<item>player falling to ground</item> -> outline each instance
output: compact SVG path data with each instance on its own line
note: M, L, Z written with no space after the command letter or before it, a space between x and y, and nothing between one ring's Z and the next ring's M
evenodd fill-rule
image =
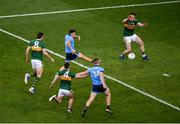
M53 80L50 86L51 89L55 83L56 83L59 78L60 80L60 88L57 96L55 95L51 96L49 99L49 101L55 100L58 103L60 103L65 95L66 96L69 98L69 99L67 112L72 113L72 107L74 98L73 96L73 92L71 88L71 82L72 78L81 78L81 76L79 76L74 73L70 72L70 63L66 62L64 65L64 69L58 71Z
M126 45L126 51L125 49L121 55L120 54L120 58L122 61L125 57L125 54L130 53L132 49L131 48L131 42L136 42L140 47L142 54L143 61L144 60L149 60L149 58L145 53L145 49L144 44L142 40L139 36L135 34L134 29L135 31L136 26L143 27L147 25L146 23L142 23L137 21L136 16L136 14L134 13L130 13L128 16L128 18L126 18L122 21L124 25L124 34L123 32L124 37L124 41Z
M112 113L112 112L110 108L111 100L111 95L110 90L107 86L105 82L104 75L104 69L99 66L101 61L99 60L101 59L97 58L93 60L94 67L87 69L89 70L76 74L82 77L86 77L90 75L92 82L92 90L89 98L82 113L82 117L84 117L86 112L87 112L87 110L91 104L94 100L97 94L102 93L104 93L106 96L106 112L110 113L111 115Z
M25 75L25 80L24 78L25 84L27 84L30 78L30 77L34 77L32 86L29 90L31 93L35 93L35 87L36 85L39 81L43 73L43 65L42 63L43 59L43 55L47 56L53 63L54 61L54 60L46 51L45 43L43 41L44 37L44 33L40 32L37 35L37 39L35 40L30 41L29 45L26 50L26 61L28 64L29 60L29 55L31 50L31 61L33 72L29 73L31 74L27 73Z
M68 33L65 37L65 46L66 58L66 62L70 62L70 61L78 59L76 58L81 58L85 60L85 61L92 62L92 60L93 59L89 58L81 53L76 51L75 46L75 38L78 38L78 41L80 41L80 36L76 35L76 30L72 29L70 30L69 31L69 35Z

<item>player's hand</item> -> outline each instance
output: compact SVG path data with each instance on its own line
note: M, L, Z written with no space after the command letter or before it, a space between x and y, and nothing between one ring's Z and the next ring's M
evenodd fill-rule
M143 22L143 27L145 27L149 24L145 22L144 24Z
M53 58L49 59L53 62L55 62L55 60Z
M72 50L72 54L76 54L76 50Z
M81 39L79 35L77 37L79 42Z

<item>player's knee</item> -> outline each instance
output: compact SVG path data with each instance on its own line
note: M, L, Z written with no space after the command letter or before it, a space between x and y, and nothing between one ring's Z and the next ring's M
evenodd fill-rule
M61 103L62 100L61 99L57 99L55 100L59 103Z
M73 99L74 98L73 94L68 96L70 98L68 99Z
M111 93L109 91L108 96L112 97L111 96Z
M106 91L106 96L111 96L111 93L109 89Z
M84 56L82 53L79 53L78 57L81 58L85 57Z
M37 69L37 77L41 77L43 73L43 72L42 68L38 68L40 69Z

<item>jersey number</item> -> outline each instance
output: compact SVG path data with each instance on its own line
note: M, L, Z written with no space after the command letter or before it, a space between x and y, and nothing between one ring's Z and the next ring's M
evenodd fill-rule
M93 71L94 76L97 78L99 75L100 71Z
M37 48L39 47L39 42L37 41L34 42L34 47Z
M69 71L68 71L62 76L66 77L69 77Z

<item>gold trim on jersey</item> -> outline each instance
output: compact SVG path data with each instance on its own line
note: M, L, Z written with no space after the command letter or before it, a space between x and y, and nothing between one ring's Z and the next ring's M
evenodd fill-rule
M61 76L60 77L61 80L70 81L72 80L72 78L68 76L69 77Z
M124 24L124 28L125 27L129 29L135 29L136 25L135 24L129 25L131 24Z
M39 51L37 52L42 51L42 48L40 47L36 47L32 46L31 49L34 51Z

